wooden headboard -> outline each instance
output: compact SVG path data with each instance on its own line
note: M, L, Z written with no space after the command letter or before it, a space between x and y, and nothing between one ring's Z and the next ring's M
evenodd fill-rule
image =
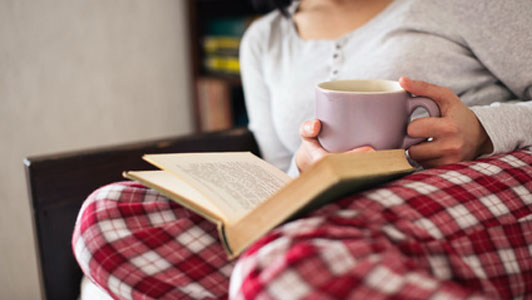
M197 134L104 148L50 155L28 157L24 160L26 171L27 183L31 205L35 237L39 262L42 293L45 299L77 299L80 289L81 271L74 258L71 248L71 237L77 214L84 199L96 188L109 183L122 180L122 171L130 169L149 169L153 167L141 160L141 156L146 153L193 152L218 151L251 151L259 156L259 151L252 134L245 127L211 133Z

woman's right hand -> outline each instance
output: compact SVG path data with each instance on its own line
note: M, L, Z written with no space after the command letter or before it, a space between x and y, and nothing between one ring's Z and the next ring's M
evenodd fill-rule
M300 172L302 172L328 154L330 154L326 150L322 148L317 139L317 137L321 129L321 122L315 118L314 120L306 121L300 126L299 133L302 141L300 146L297 151L295 158L296 164Z
M310 166L320 160L325 156L329 154L320 144L317 137L321 130L321 122L315 118L314 120L306 121L300 126L299 132L302 142L296 153L295 160L297 166L300 172L302 172L309 168ZM374 151L373 147L364 146L348 151L351 152L363 152Z

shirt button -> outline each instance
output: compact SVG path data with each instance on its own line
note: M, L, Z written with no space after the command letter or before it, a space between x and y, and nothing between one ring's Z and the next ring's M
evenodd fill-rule
M338 70L333 70L333 73L332 71L333 75L337 75L338 74Z
M336 53L334 54L333 55L333 59L337 59L339 55Z
M339 50L340 48L341 50L341 45L340 44L336 44L335 47L335 48Z

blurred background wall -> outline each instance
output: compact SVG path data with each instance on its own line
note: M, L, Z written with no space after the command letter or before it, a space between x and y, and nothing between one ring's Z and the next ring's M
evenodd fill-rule
M192 129L188 64L186 18L183 0L47 0L0 0L0 157L2 161L0 169L0 299L39 299L40 295L35 251L23 165L23 158L30 155L45 154L189 133Z

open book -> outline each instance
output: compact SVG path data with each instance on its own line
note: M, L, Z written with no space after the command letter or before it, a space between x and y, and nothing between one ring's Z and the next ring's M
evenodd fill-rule
M408 162L404 150L388 150L372 152L332 154L326 157L301 174L298 178L292 179L280 170L249 152L184 153L143 155L143 159L161 169L157 171L124 171L124 177L140 182L156 190L217 224L220 238L230 258L237 256L253 242L278 225L292 217L324 204L341 196L411 173L416 170Z

